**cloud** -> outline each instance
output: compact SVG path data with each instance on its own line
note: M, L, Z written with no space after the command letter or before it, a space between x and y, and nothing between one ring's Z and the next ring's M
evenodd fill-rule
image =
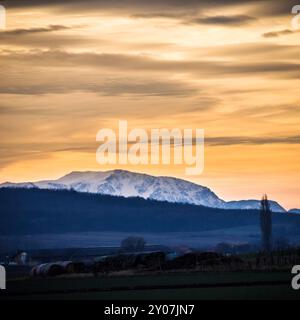
M185 12L171 13L159 12L145 13L135 14L131 16L132 18L153 19L161 18L170 19L175 19L184 24L207 25L211 25L234 26L239 26L244 25L256 20L256 18L250 16L244 15L231 15L225 16L225 15L197 17L196 13L188 11L189 12Z
M281 44L277 44L273 42L254 42L252 43L242 43L226 45L221 45L210 47L205 48L207 49L201 49L202 54L204 54L212 59L214 57L234 58L245 59L245 58L251 61L255 56L255 58L259 57L259 60L264 59L270 59L270 55L272 56L272 60L283 61L290 59L294 59L297 61L299 60L300 50L300 46L296 44L294 45Z
M252 13L257 17L262 17L266 16L271 17L290 14L292 6L296 4L294 0L277 1L263 0L250 0L246 1L234 0L184 0L167 0L163 1L159 0L109 0L88 0L84 1L80 0L53 0L49 1L45 0L3 0L2 4L8 8L45 7L50 7L58 11L62 11L70 13L75 12L117 12L131 15L140 14L144 14L146 10L155 14L160 14L160 12L165 12L169 15L180 12L193 12L204 13L213 9L220 11L224 8L237 7L247 10Z
M55 80L52 76L48 75L46 79L37 75L29 77L23 76L21 80L13 79L9 82L0 83L0 94L29 95L62 94L73 92L86 92L97 93L104 96L118 96L122 95L141 96L181 96L183 97L197 94L200 90L180 81L165 81L149 79L133 80L135 79L114 79L106 80L98 79L92 75L76 79L72 73L73 78L62 74L59 79ZM1 113L5 112L5 109L1 108ZM6 108L6 112L10 113L10 110Z
M244 136L229 136L221 137L223 136L213 137L206 137L205 135L204 141L205 145L216 147L219 146L223 146L246 145L255 145L278 144L300 144L300 135L294 135L296 136L277 137L271 136L273 137L266 137ZM197 139L193 138L193 145L196 145L196 140ZM171 143L174 144L174 140L171 140Z
M25 0L3 0L2 3L6 6L12 8L34 7L45 6L72 6L75 8L79 6L84 9L107 8L154 8L152 9L167 8L171 9L174 8L180 9L189 8L196 8L216 6L217 5L224 6L240 4L242 2L239 0L222 0L222 3L218 0L201 0L203 1L195 0L187 0L183 2L182 0L164 0L166 1L156 0L149 1L147 0L109 0L111 1L103 0L87 0L83 2L80 0L66 0L62 2L61 0ZM251 0L247 2L259 2L259 0Z
M99 41L103 42L103 40L97 39L90 39L86 37L78 35L62 33L64 34L57 33L57 31L72 30L83 27L81 26L48 25L44 27L24 28L20 28L16 29L0 31L0 45L14 45L22 47L37 47L39 48L44 47L48 48L55 47L63 47L67 45L73 45L78 44L82 45L94 41L100 42Z
M58 31L63 30L70 29L72 28L67 26L61 25L50 25L46 27L39 27L23 29L22 28L10 30L5 30L0 32L0 36L5 35L12 35L14 36L31 34Z
M300 64L296 62L270 61L257 62L239 61L234 61L204 60L165 60L155 59L149 56L145 55L113 54L88 52L82 53L73 53L65 51L51 50L45 51L17 52L9 51L0 54L0 61L7 65L11 64L29 67L48 66L52 66L56 68L83 67L89 67L98 68L104 70L114 70L118 72L124 71L143 72L153 73L184 74L188 73L196 75L198 78L217 77L231 77L237 75L242 76L257 75L257 74L274 77L284 77L296 78L299 76L300 68Z
M295 135L297 136L276 137L272 136L273 137L252 137L254 136L249 137L245 136L246 137L240 136L218 137L206 137L204 142L212 146L217 146L240 145L254 145L277 144L300 144L300 135Z
M21 158L22 161L31 160L37 159L41 161L50 157L52 153L63 152L77 152L94 153L97 148L97 142L33 142L31 143L23 143L22 145L13 143L9 144L2 144L0 147L0 170L9 165L16 162L20 161Z
M256 5L253 11L255 13L256 13L261 16L275 17L278 16L291 16L291 11L293 7L297 4L296 0L273 1L267 0L263 0L261 1L254 1L255 5Z
M256 20L256 18L250 16L244 15L234 15L228 16L220 15L218 16L211 16L196 18L189 21L189 23L196 24L219 25L226 26L239 26L247 24Z
M140 13L131 15L132 18L151 19L161 18L172 19L177 19L181 20L182 18L186 16L190 16L192 14L188 14L184 12L175 13L157 12L152 12L150 13Z
M49 157L51 153L64 152L77 152L94 153L97 148L97 143L89 141L58 141L52 142L35 142L18 144L20 143L13 143L7 144L3 143L0 147L0 152L1 156L0 161L0 167L4 167L19 160L41 159ZM239 136L217 137L205 137L205 145L213 147L231 146L240 145L252 145L283 144L287 145L296 144L300 144L300 135L296 136L276 137L255 137ZM170 143L175 143L172 139Z
M270 32L267 32L262 35L265 38L273 38L282 36L289 35L299 32L300 30L293 30L289 29L285 29L283 30L274 31Z
M61 31L73 29L74 27L67 26L61 25L50 25L45 27L23 28L8 30L0 31L0 41L2 46L11 45L22 47L36 47L40 48L43 47L48 48L52 48L63 47L67 45L84 44L89 40L85 38L80 36L69 35L63 34L57 34L56 31Z

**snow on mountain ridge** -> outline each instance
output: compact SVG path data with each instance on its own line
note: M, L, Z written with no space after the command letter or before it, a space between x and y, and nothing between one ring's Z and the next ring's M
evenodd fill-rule
M288 213L299 214L300 214L300 209L294 208L292 210L291 208L288 212Z
M226 209L239 209L241 208L246 210L255 209L259 209L260 207L260 202L256 200L252 199L250 199L248 200L230 201L226 203ZM271 200L269 200L271 210L274 212L285 212L286 210L280 205L276 202Z
M86 171L82 172L78 171L72 172L56 180L47 180L31 183L7 183L0 185L0 187L12 187L31 188L36 187L42 189L53 189L58 190L65 189L77 191L127 197L141 197L145 199L149 199L179 203L186 203L226 209L255 209L259 208L260 200L247 200L226 202L218 197L215 193L208 188L182 179L164 176L153 176L146 174L132 172L118 169L104 172L98 171ZM278 203L271 201L271 210L276 211L285 212L285 209L281 207Z

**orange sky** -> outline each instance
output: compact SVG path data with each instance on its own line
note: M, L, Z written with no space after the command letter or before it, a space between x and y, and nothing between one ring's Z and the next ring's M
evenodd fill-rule
M97 131L104 127L117 128L119 118L127 120L130 128L203 128L205 132L205 169L201 176L185 176L183 166L123 166L124 169L180 177L208 186L225 200L259 198L264 192L287 208L300 207L299 193L300 169L300 121L299 88L300 62L300 31L292 29L290 12L294 1L184 1L148 1L144 0L84 1L73 0L63 1L12 0L2 1L7 13L7 28L0 31L0 130L1 135L0 156L0 181L31 181L58 177L73 170L109 170L111 166L100 166L96 161L95 153L98 145L95 139Z

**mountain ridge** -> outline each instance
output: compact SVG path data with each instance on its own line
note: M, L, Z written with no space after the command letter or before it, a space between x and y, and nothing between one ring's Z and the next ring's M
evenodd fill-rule
M296 214L300 214L300 209L294 208L292 209L291 209L287 212L289 213Z
M231 201L227 202L220 198L209 188L195 183L178 178L167 176L153 176L148 174L132 172L126 170L116 169L118 170L100 171L73 171L55 180L43 180L35 182L30 182L14 183L8 182L0 184L0 188L6 187L25 188L32 188L62 190L73 190L83 192L126 197L140 197L144 199L149 199L174 203L179 203L201 205L208 207L224 209L258 209L260 205L260 201L255 199ZM284 208L275 201L270 201L272 211L281 212L287 212Z
M50 248L60 247L64 248L72 246L76 243L77 247L99 247L116 240L118 244L126 237L136 235L151 239L157 244L163 243L166 241L170 244L185 245L189 244L195 247L210 247L222 242L233 243L260 243L260 214L258 210L226 210L195 205L174 203L138 198L128 198L80 192L72 190L50 190L34 188L1 188L0 193L1 212L0 219L0 252L6 252L9 247L18 250L36 247L40 249L46 246ZM300 215L277 213L273 212L272 217L273 233L274 239L284 238L294 244L300 243Z

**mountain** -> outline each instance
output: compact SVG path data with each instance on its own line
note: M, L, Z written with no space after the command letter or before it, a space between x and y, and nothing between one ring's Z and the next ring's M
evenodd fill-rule
M205 236L212 240L221 236L226 228L230 237L234 230L237 238L247 234L250 238L254 236L259 240L260 221L258 210L228 210L206 207L199 205L182 204L138 198L129 198L78 192L70 190L44 190L33 188L26 189L22 188L1 188L0 193L1 212L0 219L0 247L4 236L44 234L58 234L88 232L130 232L137 233L142 232L151 233L174 232L208 232ZM283 235L295 236L300 234L300 216L277 213L273 213L273 230L276 237Z
M25 188L23 189L37 188L37 186L33 183L30 182L26 183L27 182L21 183L16 183L6 182L1 184L0 183L0 188Z
M17 184L11 183L7 183L0 185L0 187L12 187L29 188L36 187L42 189L52 189L59 190L64 189L82 192L95 193L106 195L129 197L139 197L143 198L176 203L186 203L222 208L225 202L217 197L210 189L187 181L170 177L155 177L150 175L135 173L123 170L114 170L105 172L72 172L56 180Z
M288 213L299 214L300 214L300 209L290 209L288 212Z
M174 203L180 203L200 205L208 207L228 209L258 209L260 205L260 200L247 200L226 202L218 197L215 193L208 188L191 182L176 178L171 177L159 176L158 177L145 174L136 173L123 170L110 170L112 171L100 172L89 171L83 172L72 172L56 180L49 180L36 182L22 183L5 183L0 185L2 187L52 189L57 190L74 190L80 192L84 192L126 197L140 197L145 199L149 199ZM272 200L271 205L271 210L285 213L285 209Z
M259 210L228 210L206 207L199 205L182 204L138 198L129 198L78 192L70 190L51 190L32 188L1 188L0 193L1 212L0 217L0 255L10 250L52 248L118 246L123 239L131 235L143 236L148 243L171 245L189 245L194 247L209 248L222 242L233 243L260 243L260 225ZM272 213L273 234L274 239L284 238L295 244L300 242L300 215L290 214Z
M225 208L228 209L241 209L245 210L252 209L259 209L260 207L260 201L256 200L242 200L238 201L232 201L226 202ZM270 207L273 212L285 212L286 210L280 205L277 202L273 201L269 201Z

